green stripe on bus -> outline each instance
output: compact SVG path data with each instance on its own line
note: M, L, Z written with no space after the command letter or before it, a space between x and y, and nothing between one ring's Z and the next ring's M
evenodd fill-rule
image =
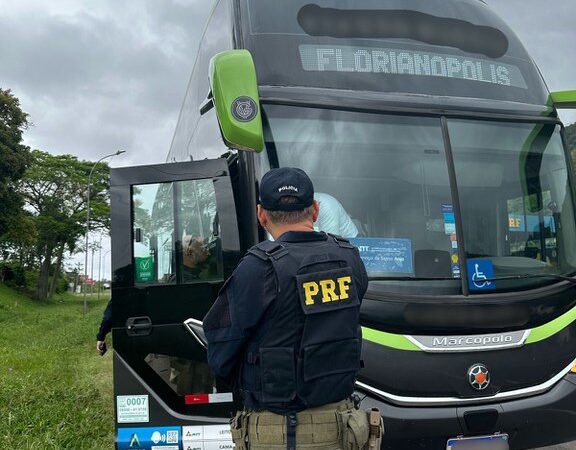
M419 347L404 336L385 332L365 327L362 328L363 339L377 344L400 350L413 351L421 351ZM563 315L546 324L531 330L529 336L526 341L526 344L531 344L542 341L559 332L576 320L576 306Z
M362 335L363 339L381 345L401 350L415 351L419 351L420 349L403 335L398 335L372 329L366 327L362 327Z
M531 330L530 334L525 344L530 344L538 342L548 338L553 335L559 332L576 320L576 307L559 317L548 323Z

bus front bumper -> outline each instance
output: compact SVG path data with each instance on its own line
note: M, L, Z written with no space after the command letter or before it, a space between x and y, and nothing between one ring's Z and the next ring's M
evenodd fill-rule
M389 404L368 393L362 402L362 408L378 407L384 417L385 433L382 449L399 450L407 449L438 450L446 449L447 439L459 436L479 436L493 434L498 432L509 434L510 449L531 449L576 440L576 374L569 373L547 392L535 396L504 402L470 406L407 407Z

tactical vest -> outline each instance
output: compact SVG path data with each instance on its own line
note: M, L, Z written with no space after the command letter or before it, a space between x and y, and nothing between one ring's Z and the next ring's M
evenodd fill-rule
M360 300L358 289L363 293L365 286L360 286L364 269L356 248L342 238L329 235L327 241L295 242L263 242L250 249L249 253L263 260L270 261L274 269L277 282L276 298L247 347L245 360L240 370L239 384L245 406L252 409L264 409L282 414L301 410L343 400L353 393L356 374L360 368L361 334L359 323Z

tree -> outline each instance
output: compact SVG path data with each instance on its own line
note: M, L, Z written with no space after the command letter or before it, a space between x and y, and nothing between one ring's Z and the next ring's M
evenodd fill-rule
M35 246L37 239L34 216L28 211L22 209L15 214L7 221L8 229L0 241L0 255L2 260L16 260L21 265L30 267L34 266L35 252Z
M48 299L54 292L60 273L65 250L74 253L78 241L85 233L88 177L93 164L89 161L79 161L77 157L70 155L53 155L35 149L32 153L33 161L21 180L20 191L24 197L26 206L33 214L37 238L36 249L40 259L39 278L37 289L37 297L43 300ZM109 166L101 161L96 167L92 175L90 203L91 211L91 229L109 229ZM52 282L50 284L50 275L53 267Z
M13 95L10 90L4 90L0 88L0 206L0 236L4 235L9 228L9 224L21 210L22 204L22 198L14 189L14 184L22 175L31 161L29 148L22 144L22 134L28 125L28 115L21 110L18 98Z

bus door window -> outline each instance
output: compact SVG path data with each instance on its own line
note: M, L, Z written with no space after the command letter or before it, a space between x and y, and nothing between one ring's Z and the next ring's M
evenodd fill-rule
M223 280L222 259L214 182L210 179L157 184L139 185L133 187L133 196L135 284L175 284Z
M223 272L220 235L215 192L213 181L209 179L179 182L181 199L178 220L180 228L178 235L181 240L182 251L181 278L183 283L207 280L214 281L223 279Z
M135 284L141 284L174 283L174 242L173 237L174 229L172 183L165 183L161 184L151 184L134 186L132 191L133 219L133 233L134 237L133 252L135 267Z
M213 393L217 392L216 381L207 363L202 360L206 357L202 354L198 354L197 359L193 361L187 358L155 353L150 353L145 357L145 361L154 371L170 388L175 393L180 396L192 393Z

